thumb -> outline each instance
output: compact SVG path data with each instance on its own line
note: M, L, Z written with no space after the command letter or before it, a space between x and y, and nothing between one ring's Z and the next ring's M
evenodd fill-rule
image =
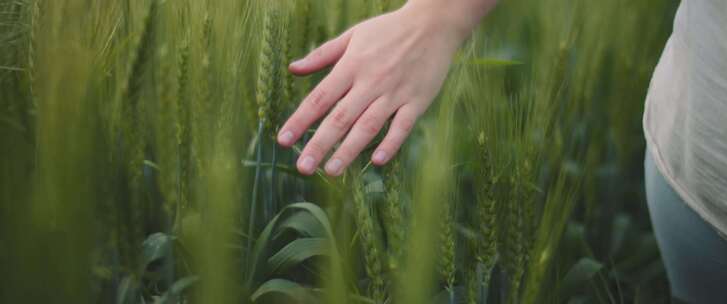
M290 64L289 71L297 75L307 75L318 71L337 62L342 57L346 50L352 35L352 31L350 29L338 37L325 43L318 48L314 50L305 57Z

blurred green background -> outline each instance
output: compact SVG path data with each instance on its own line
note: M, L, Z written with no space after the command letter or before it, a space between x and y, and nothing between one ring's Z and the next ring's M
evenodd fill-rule
M369 165L370 149L340 179L327 178L320 172L308 178L295 173L294 164L302 144L288 150L277 147L272 136L287 116L325 73L295 79L285 71L287 64L361 20L399 7L402 1L380 0L0 0L0 281L0 303L638 303L670 303L668 286L644 202L642 110L651 75L670 32L677 1L657 0L514 0L502 1L459 52L443 90L393 163L380 169Z

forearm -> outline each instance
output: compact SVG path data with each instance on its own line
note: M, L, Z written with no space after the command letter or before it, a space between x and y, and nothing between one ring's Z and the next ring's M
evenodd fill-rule
M479 24L480 20L488 14L496 4L498 0L409 0L405 6L409 9L416 11L430 19L439 21L444 23L448 26L453 26L457 33L463 39L467 38L475 27Z

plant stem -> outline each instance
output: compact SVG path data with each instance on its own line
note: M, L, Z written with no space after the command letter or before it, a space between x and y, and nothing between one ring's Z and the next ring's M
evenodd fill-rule
M264 127L264 121L260 120L258 127L257 138L256 165L251 202L250 200L251 205L248 224L249 224L248 231L248 236L249 236L246 249L249 257L249 253L252 247L252 241L254 238L255 219L257 211L257 203L258 187L260 179L261 172L262 152L262 146Z
M271 171L271 183L270 187L271 195L269 215L276 214L279 208L277 202L276 197L277 189L277 144L273 142L271 157L272 157L271 164L272 164L270 169ZM265 219L269 221L269 218Z

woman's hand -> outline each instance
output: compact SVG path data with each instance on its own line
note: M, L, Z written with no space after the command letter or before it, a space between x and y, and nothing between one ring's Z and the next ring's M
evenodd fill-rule
M286 147L292 146L312 124L325 115L325 117L314 135L304 148L297 162L297 168L302 174L311 175L335 144L342 140L342 143L328 161L324 169L330 176L339 176L380 131L390 117L394 117L388 133L372 155L372 162L376 165L383 165L393 157L409 134L419 116L424 113L440 90L455 52L471 30L429 6L410 3L396 11L367 20L353 27L338 37L326 43L302 59L291 64L289 68L293 74L306 75L335 64L332 70L302 102L294 113L283 126L278 135L279 144Z

